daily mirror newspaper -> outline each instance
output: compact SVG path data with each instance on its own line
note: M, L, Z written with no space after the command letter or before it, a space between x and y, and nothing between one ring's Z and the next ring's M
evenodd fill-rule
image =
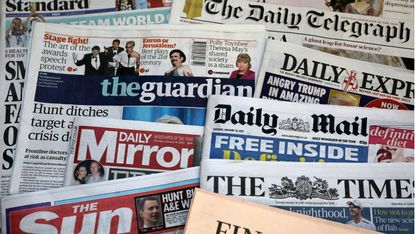
M200 164L203 127L199 126L182 125L162 123L155 123L139 121L132 121L112 119L77 117L74 121L69 147L64 185L87 184L109 180L119 179L166 171L181 169L195 166Z
M176 171L130 178L114 181L108 181L91 185L81 185L23 194L6 196L2 198L2 204L3 234L22 233L182 233L185 223L193 194L194 188L199 186L199 167L195 167Z
M200 184L201 188L213 192L245 199L295 212L338 222L384 233L414 233L414 199L413 195L414 187L414 164L404 163L364 164L313 163L238 161L224 160L211 160L202 160Z
M370 162L414 162L414 157L414 128L413 111L340 106L328 105L295 103L283 101L238 97L229 97L214 95L209 98L204 135L202 159L221 159L269 161L365 163Z
M316 233L355 234L358 233L373 233L371 231L323 219L317 218L263 205L245 200L213 193L202 189L196 188L194 193L185 228L185 233L253 233L257 234L268 233L307 233L311 234Z
M31 37L32 25L37 22L79 24L96 26L113 25L117 26L124 25L167 24L169 18L171 2L154 0L142 1L102 0L80 0L76 1L60 0L1 0L0 5L1 24L0 29L0 45L1 49L0 70L0 134L4 136L0 142L1 181L0 194L7 194L14 161L14 156L21 114L21 105L24 87L24 79L27 68L26 63L28 55L28 48Z
M408 18L402 17L389 18L368 16L357 14L348 14L326 10L305 8L282 5L269 4L258 2L231 0L209 0L203 1L175 0L172 6L169 23L196 24L214 23L219 24L236 24L253 23L265 25L271 39L284 41L361 60L393 66L404 67L413 70L414 47L413 28L413 17Z
M170 119L177 123L203 126L208 95L213 94L253 96L255 76L244 79L234 79L229 76L235 69L236 60L239 54L251 58L252 69L258 72L266 39L264 28L253 25L240 28L230 25L151 25L128 27L100 27L47 24L37 23L34 30L23 106L10 191L12 193L47 189L62 186L65 173L68 140L74 117L104 117L155 122L163 122ZM125 50L112 56L108 47L115 40L119 40L121 45L125 45Z

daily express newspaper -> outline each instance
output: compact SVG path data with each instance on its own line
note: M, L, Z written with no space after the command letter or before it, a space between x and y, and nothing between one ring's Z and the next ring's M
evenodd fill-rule
M413 70L414 47L413 28L413 17L401 17L389 18L368 16L357 14L349 14L324 10L262 3L261 1L257 2L233 0L208 0L204 1L192 0L175 0L172 7L169 23L196 24L215 23L220 24L237 23L241 24L250 23L265 25L271 39L288 42L356 59L393 66L409 68Z
M64 186L82 184L87 184L109 180L119 179L166 171L181 169L195 166L200 164L203 129L201 126L179 125L174 124L158 123L112 119L77 117L74 121L67 160L66 174L64 182Z
M415 89L413 72L382 65L349 59L294 45L270 40L267 44L256 86L255 97L305 103L313 103L355 106L375 107L389 109L414 109L414 103Z
M368 108L298 103L254 98L232 97L219 96L215 95L209 98L204 135L202 158L241 160L312 162L371 163L390 162L409 162L414 163L414 128L413 111L401 110L392 110Z
M414 233L414 164L404 163L372 164L305 163L295 162L268 162L246 161L216 160L202 160L200 184L201 188L217 193L245 199L299 213L330 220L358 227L385 233Z
M173 233L182 233L185 223L194 189L199 186L199 167L195 167L176 171L130 178L114 181L108 181L91 185L81 185L23 194L6 196L2 198L2 204L3 234L22 233Z
M77 116L92 117L104 117L155 122L169 122L203 126L208 95L213 94L253 96L255 76L244 79L231 79L229 74L233 73L238 55L251 58L252 69L258 72L266 38L264 28L247 25L241 28L230 25L152 25L128 27L100 27L61 25L36 23L33 36L31 52L20 128L11 185L11 193L39 190L62 186L65 173L67 147L73 118ZM125 50L111 57L108 47L116 39L120 39L120 45L125 46ZM92 53L96 54L97 58L92 58Z
M24 87L24 79L27 69L26 62L28 55L28 49L33 23L40 22L91 25L91 26L122 25L167 24L169 19L171 1L150 0L146 1L125 0L80 0L76 1L70 0L1 0L0 5L1 24L0 37L0 44L2 56L0 74L0 133L3 137L0 143L1 165L1 181L0 194L7 194L9 190L9 182L11 176L15 150L21 114L21 104Z

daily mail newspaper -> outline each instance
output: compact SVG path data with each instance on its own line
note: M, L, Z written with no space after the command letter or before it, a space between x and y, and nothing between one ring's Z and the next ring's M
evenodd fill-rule
M203 131L203 127L199 126L181 125L112 119L94 118L80 117L82 118L75 118L70 141L64 185L66 186L80 184L87 184L109 180L119 179L166 171L181 169L199 165L201 157L201 148Z
M204 1L192 0L175 0L172 7L169 23L196 24L214 23L219 24L236 24L253 23L265 25L271 39L288 42L356 59L393 66L409 68L413 70L414 46L413 30L414 26L412 18L399 17L389 18L368 16L357 14L350 14L318 9L314 9L247 1L231 0L208 0Z
M80 0L76 1L70 0L1 0L0 5L1 24L0 29L0 43L2 59L0 59L0 78L0 134L4 136L0 142L0 160L2 172L1 177L0 194L7 194L9 190L9 184L13 164L21 113L21 106L28 51L29 42L31 37L32 25L36 22L79 24L96 26L113 25L133 25L156 24L167 24L169 18L171 2L154 0L142 1L100 0Z
M382 65L349 59L294 45L270 40L267 44L256 86L255 97L305 103L313 103L355 106L375 107L389 109L414 109L414 103L415 89L413 72Z
M3 234L22 233L173 233L182 233L185 223L193 194L194 188L199 186L199 167L195 167L176 171L130 178L114 181L108 181L91 185L81 185L23 194L6 196L2 198L2 204Z
M32 45L21 121L10 192L17 193L47 189L62 186L65 173L67 147L73 118L77 116L92 117L104 117L155 122L179 123L203 126L208 95L213 94L253 96L255 78L253 74L245 79L233 79L228 75L234 72L237 57L251 58L252 69L258 72L266 39L265 29L254 25L239 28L232 25L152 25L128 27L100 27L61 25L36 23L32 38ZM112 57L106 47L117 39L127 48ZM93 58L92 52L98 57Z
M414 162L413 150L414 132L414 112L406 110L395 110L298 103L254 98L215 96L209 98L204 135L202 159L211 159L251 160L264 161L322 162L364 163L371 162Z
M414 164L404 163L372 164L307 163L293 162L271 162L215 160L202 160L201 169L200 188L220 194L229 195L267 205L299 213L330 220L358 227L385 233L414 233L414 199L413 195L414 187Z

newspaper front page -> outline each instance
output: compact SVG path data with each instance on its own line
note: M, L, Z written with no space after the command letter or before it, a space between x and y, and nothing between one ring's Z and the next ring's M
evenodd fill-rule
M19 134L10 192L17 193L47 189L62 186L65 173L68 140L74 117L104 117L155 122L163 122L170 119L171 122L203 126L208 95L213 94L253 96L255 75L242 79L233 79L228 75L235 71L236 58L241 54L251 58L252 70L258 71L266 39L264 28L254 25L238 28L232 25L169 25L122 27L100 27L60 25L37 23L35 27L32 46ZM111 57L106 47L115 39L119 39L125 50Z
M339 55L361 60L409 69L413 70L414 47L413 28L413 17L396 17L392 18L376 17L357 14L349 14L318 9L314 9L247 1L229 0L217 0L197 1L177 0L173 2L169 23L196 24L214 23L219 24L237 24L252 23L265 25L271 39L288 42Z
M407 70L398 69L387 66L344 58L295 45L289 45L283 42L269 40L264 54L254 96L261 98L306 103L332 104L336 105L373 107L389 109L414 109L414 98L415 94L414 73Z
M23 194L6 196L2 198L2 206L3 234L10 233L182 233L195 187L199 187L199 167L195 167L176 171L130 178L114 181L108 181L91 185L81 185Z
M139 121L131 121L114 119L92 118L80 117L82 118L75 118L70 141L67 160L66 173L64 184L65 186L81 184L87 184L109 180L119 179L148 174L180 169L196 166L200 164L203 127L199 126L181 125L161 123L155 123Z
M24 80L27 68L26 63L28 55L28 48L31 38L32 24L39 22L77 24L97 26L112 25L134 25L157 24L167 24L169 18L171 2L165 0L163 5L158 1L150 0L146 3L137 1L105 0L80 0L76 1L60 0L1 0L0 5L1 24L0 37L0 43L1 53L3 57L0 61L0 95L0 133L3 137L0 143L0 160L2 173L1 177L0 194L8 194L10 178L14 161L14 154L17 141L18 129L21 117L21 105L24 87Z
M201 170L200 187L208 191L240 198L298 213L326 219L358 227L385 233L414 233L414 199L413 195L414 187L414 164L404 163L364 164L313 163L238 161L209 159L201 162Z
M251 160L264 161L324 162L360 163L403 162L414 162L414 128L413 111L339 106L330 105L308 104L253 98L235 97L229 97L214 95L209 98L204 135L202 159L211 159Z

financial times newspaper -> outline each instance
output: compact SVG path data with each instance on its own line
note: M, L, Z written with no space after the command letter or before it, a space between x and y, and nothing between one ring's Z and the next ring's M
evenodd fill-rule
M153 0L143 1L99 0L80 0L76 1L68 0L1 0L0 5L1 24L0 29L0 44L2 57L0 65L0 91L1 95L0 102L0 133L3 137L0 143L1 165L2 172L0 194L7 194L14 161L14 156L21 114L21 105L25 74L27 69L26 62L28 55L28 48L31 36L32 26L35 22L40 22L74 24L97 26L114 25L114 26L127 25L166 24L169 17L171 2L167 1L163 4Z
M267 43L256 87L255 97L305 103L313 103L355 106L375 107L389 109L414 109L414 100L415 90L413 72L382 65L349 59L331 55L299 46L271 40Z
M182 233L185 223L194 189L199 186L199 167L143 176L114 181L108 181L91 185L81 185L23 194L6 196L2 198L2 214L3 224L2 233L125 233Z
M239 55L251 58L252 71L258 71L262 57L266 37L264 28L247 25L241 28L230 25L169 25L122 27L100 27L47 24L36 23L32 43L22 115L11 185L11 193L48 189L62 186L65 173L67 146L74 117L106 117L133 120L174 123L203 126L208 95L213 94L253 96L255 78L254 75L245 79L231 79L229 74L234 73L236 60ZM114 40L119 40L121 45L125 50L112 56L109 47ZM51 158L45 161L44 157Z
M199 165L203 131L203 127L199 126L181 125L112 119L94 118L83 118L75 118L72 133L67 160L66 174L64 182L64 186L80 184L87 184L109 180L119 179L166 171L181 169Z
M414 186L414 165L406 163L372 164L311 163L238 161L224 160L203 160L201 166L201 173L200 184L201 188L217 193L241 198L303 214L326 219L354 226L386 233L414 233L414 200L413 196Z
M313 104L307 104L251 98L216 96L210 96L208 104L208 109L204 134L202 158L241 160L315 162L332 162L355 163L380 162L414 162L413 148L414 132L413 111L403 110L393 110Z
M169 23L196 24L215 23L220 24L237 23L241 24L250 23L265 25L271 39L284 41L343 56L366 61L411 69L413 70L413 52L414 48L413 27L413 17L401 17L387 18L345 13L334 11L296 7L291 6L258 2L231 0L217 0L197 1L177 0L173 2Z

